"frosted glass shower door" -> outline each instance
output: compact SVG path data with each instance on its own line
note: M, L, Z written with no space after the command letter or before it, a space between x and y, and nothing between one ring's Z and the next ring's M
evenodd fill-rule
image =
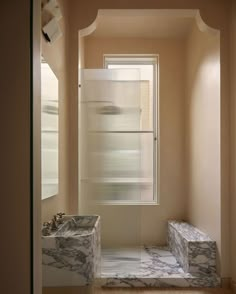
M142 132L142 114L141 107L142 101L141 89L144 83L140 79L140 72L136 69L84 69L81 74L81 90L79 109L80 118L79 127L79 175L80 179L79 196L79 214L97 214L101 216L101 229L102 246L112 257L112 252L118 248L127 255L125 248L136 248L126 264L126 255L123 260L123 266L129 266L131 273L139 269L141 257L139 247L141 243L141 206L136 204L141 202L144 188L152 187L152 163L149 153L143 146L143 139L149 140L148 133ZM145 160L148 169L142 168Z
M80 116L80 142L80 166L81 180L88 183L90 192L88 196L89 200L108 204L133 203L141 201L141 187L144 181L144 170L143 164L144 150L142 143L144 139L149 140L148 134L142 132L141 127L142 123L141 118L141 89L140 72L136 69L113 69L91 70L83 70L81 87ZM151 172L148 180L151 181ZM149 166L152 166L149 158L150 163Z

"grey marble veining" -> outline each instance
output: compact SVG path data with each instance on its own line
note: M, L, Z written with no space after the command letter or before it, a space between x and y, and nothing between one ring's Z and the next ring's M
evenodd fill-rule
M58 230L49 236L42 236L42 243L43 265L43 286L82 286L91 284L98 275L100 276L100 261L101 257L100 230L100 216L66 216L63 224L59 226Z
M62 225L49 236L42 237L43 249L43 286L81 286L88 285L96 281L100 286L109 287L216 287L220 286L220 278L216 275L215 264L216 244L205 234L188 224L174 221L170 221L168 225L168 239L169 247L146 246L134 248L106 249L102 251L102 267L101 263L100 216L66 216Z
M210 237L193 226L185 222L173 221L168 221L168 244L172 252L180 264L183 268L185 272L192 273L198 273L207 274L216 273L216 242L211 240Z
M146 246L138 248L118 249L102 250L102 263L101 278L96 280L100 286L107 287L218 287L220 284L220 278L215 274L208 275L196 273L196 274L185 273L183 269L174 256L167 247Z
M208 241L212 241L208 235L200 231L200 230L186 222L182 221L170 220L168 223L168 225L172 226L174 228L180 233L181 233L182 237L183 238L189 242L192 241L197 241L201 242Z

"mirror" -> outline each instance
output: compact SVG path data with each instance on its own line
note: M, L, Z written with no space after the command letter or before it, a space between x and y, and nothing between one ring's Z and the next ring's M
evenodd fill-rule
M41 168L41 190L42 200L56 195L58 194L59 172L58 160L59 148L59 115L58 84L58 80L54 73L47 62L42 58L41 63Z

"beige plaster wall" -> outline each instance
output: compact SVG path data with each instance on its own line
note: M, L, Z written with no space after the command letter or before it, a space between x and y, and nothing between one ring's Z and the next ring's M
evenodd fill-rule
M159 54L159 87L160 97L159 101L160 157L159 193L160 205L152 206L97 206L94 212L102 214L102 238L104 246L137 245L137 241L143 244L166 244L166 230L167 220L171 218L186 219L186 211L184 157L184 103L185 81L185 42L183 39L175 40L166 39L104 38L86 37L84 50L85 54L85 68L103 68L103 54ZM124 233L124 227L131 228Z
M69 172L70 164L68 160L69 146L68 136L69 122L69 111L68 113L69 106L67 82L68 78L67 71L67 41L68 19L66 1L58 1L63 16L59 22L60 27L63 33L62 37L57 40L52 44L48 43L42 35L41 38L42 55L54 72L58 79L59 85L59 191L58 195L42 200L42 222L51 219L53 215L60 211L69 213L69 201L70 203L69 194Z
M220 135L220 54L220 35L218 31L209 32L201 32L195 23L187 42L187 70L186 75L187 79L186 112L186 139L187 147L186 156L187 172L186 176L188 201L188 220L195 226L209 234L211 238L217 241L219 255L221 252L221 165L220 154L221 150Z

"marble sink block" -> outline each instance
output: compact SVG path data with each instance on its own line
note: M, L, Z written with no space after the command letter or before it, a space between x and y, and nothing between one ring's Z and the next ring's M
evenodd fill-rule
M195 227L185 222L172 220L168 222L168 244L170 249L182 267L184 271L188 273L201 274L216 274L216 242L211 240L209 236L199 230Z
M42 236L42 252L43 274L43 286L46 287L71 286L83 286L92 284L96 277L100 276L101 253L100 232L100 216L65 216L63 219L63 223L59 226L57 230L52 232L49 236Z

